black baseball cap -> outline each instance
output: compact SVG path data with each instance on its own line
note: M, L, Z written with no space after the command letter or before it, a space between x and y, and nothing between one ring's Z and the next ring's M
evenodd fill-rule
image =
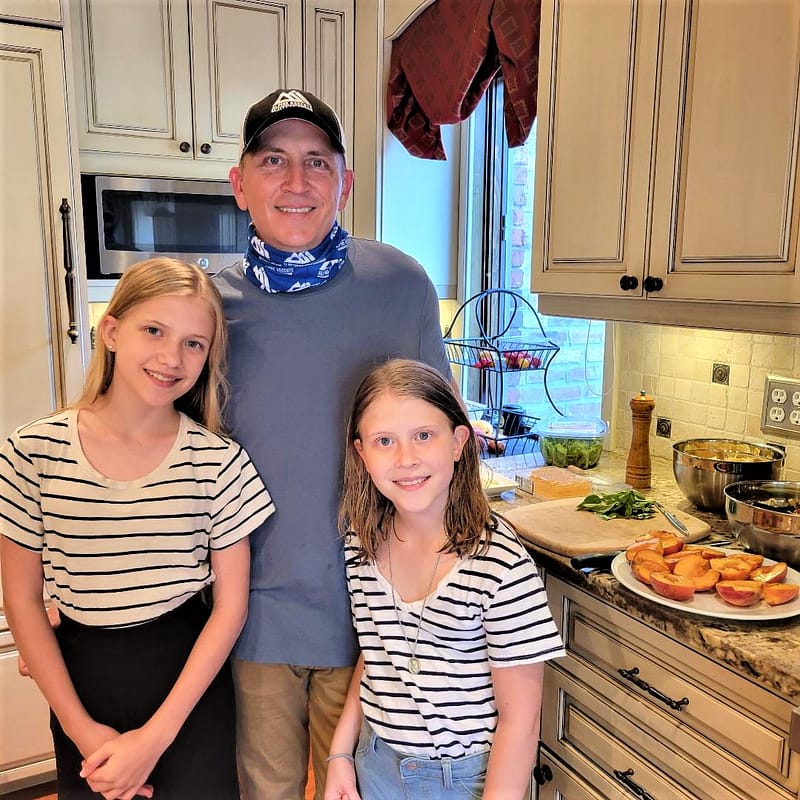
M327 135L333 148L340 153L345 154L345 138L341 122L333 109L311 93L295 89L278 89L250 106L244 118L242 129L240 156L250 151L257 145L260 135L273 124L288 119L298 119L306 121L317 127Z

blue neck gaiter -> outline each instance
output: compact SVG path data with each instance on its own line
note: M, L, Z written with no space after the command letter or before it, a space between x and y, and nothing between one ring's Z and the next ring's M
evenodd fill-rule
M266 293L296 292L319 286L327 282L339 272L346 258L349 239L348 233L335 221L331 231L317 247L299 252L286 252L270 247L259 238L252 223L249 228L250 243L243 259L244 272L249 281Z

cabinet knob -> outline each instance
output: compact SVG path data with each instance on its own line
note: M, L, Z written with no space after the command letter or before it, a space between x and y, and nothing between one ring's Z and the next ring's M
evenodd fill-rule
M202 154L207 155L211 152L212 148L210 144L208 143L204 143L200 145L200 150Z
M191 145L188 141L184 141L180 143L179 148L182 153L188 153L191 149Z
M643 286L646 292L656 292L660 291L663 287L663 280L659 277L652 276L648 276L644 281Z
M619 283L620 287L623 291L634 290L638 287L638 278L634 276L627 275L623 275L620 279Z
M541 786L553 779L553 774L551 768L546 764L534 767L533 774L534 780L537 785Z

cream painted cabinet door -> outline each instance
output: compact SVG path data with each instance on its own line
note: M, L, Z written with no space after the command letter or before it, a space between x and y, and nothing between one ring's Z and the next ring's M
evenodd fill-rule
M658 4L652 0L625 3L618 0L545 0L542 5L535 195L534 273L533 291L547 293L610 295L641 294L648 243L650 159L653 132L656 56L658 52Z
M36 24L51 23L60 24L62 20L60 0L0 0L0 17L12 17Z
M618 298L621 304L596 310L608 318L698 324L724 321L707 311L685 314L692 306L633 310L637 300L726 301L753 307L761 329L769 329L766 304L783 305L778 326L800 329L800 311L794 321L786 310L787 304L800 304L800 278L798 274L798 141L800 137L800 5L794 0L689 2L685 0L547 0L543 2L535 211L534 290L549 295Z
M800 136L800 4L796 0L688 2L669 0L665 3L663 53L656 146L652 241L648 274L663 279L662 297L800 304L800 276L798 272L798 223L800 216L798 189L798 140Z
M192 159L194 147L193 135L188 10L187 0L114 0L73 0L70 5L73 21L77 101L79 112L78 140L82 155L105 154L145 155Z
M288 0L284 2L258 2L254 0L192 0L190 7L192 50L192 79L195 113L194 157L198 159L223 160L232 166L238 159L241 123L247 108L276 87L301 87L303 83L302 11L301 0Z
M311 92L327 103L337 112L345 131L348 164L352 167L354 132L354 51L355 19L354 0L329 0L323 3L316 0L304 0L303 82L303 88ZM341 222L346 230L353 231L353 203L349 202L341 214Z
M75 396L82 382L86 342L81 299L84 285L78 277L77 261L73 265L73 315L66 298L65 259L60 207L64 198L73 210L69 228L73 249L77 244L74 225L80 212L75 196L67 111L62 34L60 30L0 23L0 80L4 123L0 143L0 173L4 177L0 194L0 430L5 437L14 427L49 413ZM72 315L78 340L73 343L68 333Z

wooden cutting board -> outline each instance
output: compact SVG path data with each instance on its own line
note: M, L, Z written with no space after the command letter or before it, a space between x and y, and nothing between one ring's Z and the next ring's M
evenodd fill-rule
M689 535L683 536L674 529L663 515L657 513L655 517L643 520L623 519L604 520L597 514L575 509L581 498L566 498L531 504L505 512L503 516L512 522L521 537L538 546L569 557L589 553L608 553L623 550L639 535L655 529L672 531L686 542L693 542L705 537L710 531L710 526L705 522L684 512L668 507L689 530Z

